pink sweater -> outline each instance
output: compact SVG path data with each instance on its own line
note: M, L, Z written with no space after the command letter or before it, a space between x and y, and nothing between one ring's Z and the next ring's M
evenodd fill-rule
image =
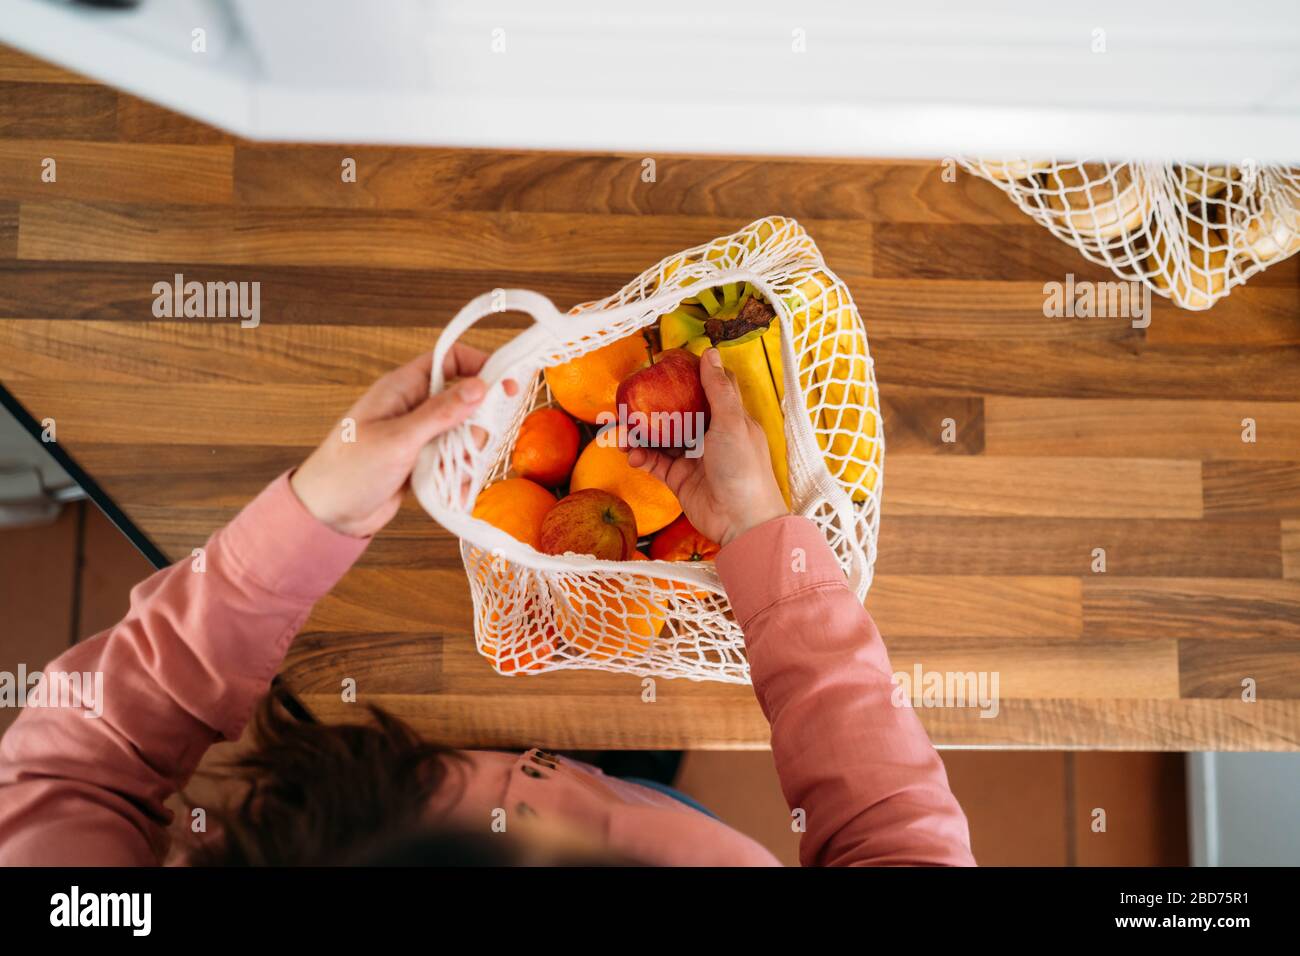
M73 708L28 707L0 741L0 865L152 865L161 861L168 850L166 799L185 784L212 742L238 738L310 610L362 553L368 542L340 535L315 520L297 500L284 474L209 540L202 573L188 559L158 573L133 589L131 609L122 623L62 654L46 671L104 673L102 717L89 719ZM788 516L753 529L721 550L716 564L746 638L755 693L772 727L772 749L785 797L807 826L800 845L803 864L973 864L965 819L947 784L945 770L913 710L891 704L890 666L880 634L847 586L832 553L809 520ZM586 764L533 751L520 755L474 751L435 809L487 826L495 808L547 815L584 829L628 857L655 865L771 865L778 861L755 841L657 791L604 775ZM806 569L792 570L794 548L805 550Z

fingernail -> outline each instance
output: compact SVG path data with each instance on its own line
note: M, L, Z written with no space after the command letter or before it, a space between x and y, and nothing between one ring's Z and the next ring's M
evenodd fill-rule
M458 396L466 404L477 402L484 397L486 389L485 384L480 378L469 378L460 382L456 388Z
M717 368L721 368L722 366L720 352L715 348L711 348L706 351L706 359L711 365Z

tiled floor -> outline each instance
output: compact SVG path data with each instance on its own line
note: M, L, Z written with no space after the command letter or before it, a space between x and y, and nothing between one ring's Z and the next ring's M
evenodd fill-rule
M976 858L984 865L1185 865L1187 854L1182 755L1138 753L1071 753L1032 751L944 751L943 756L953 788L968 815ZM0 531L0 606L5 609L0 669L13 671L21 660L30 668L41 666L75 640L90 636L115 622L127 611L130 587L152 572L148 563L92 503L70 504L55 523L40 528ZM729 823L766 844L783 862L797 864L798 840L780 791L770 752L698 752L687 754L677 784ZM8 726L16 712L0 709L0 730ZM1092 828L1096 810L1104 811L1105 830Z
M20 662L30 671L41 667L75 641L92 635L118 621L128 610L130 588L153 571L148 562L91 502L68 504L54 524L31 528L0 530L0 607L4 611L0 626L0 670L13 672ZM14 710L0 708L0 731L7 727L17 715Z

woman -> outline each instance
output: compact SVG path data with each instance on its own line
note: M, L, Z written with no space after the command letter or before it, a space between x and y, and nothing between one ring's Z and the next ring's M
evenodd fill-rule
M608 776L580 762L541 753L446 752L420 741L403 724L380 712L373 727L327 727L293 720L265 698L290 642L308 615L397 511L418 452L429 440L465 420L484 396L482 354L458 346L448 360L447 377L460 380L439 395L428 397L429 355L383 377L348 411L356 439L344 442L340 424L299 468L278 478L207 543L203 571L186 561L163 570L133 589L131 610L120 624L62 654L47 670L105 674L102 716L91 720L75 709L36 708L25 711L0 742L0 864L155 864L167 857L170 814L162 804L189 779L211 743L238 738L262 700L258 749L239 763L248 790L233 811L210 811L216 825L186 855L191 862L259 863L408 862L635 862L653 864L775 864L775 858L756 843L668 793ZM943 766L912 709L891 704L891 669L879 632L848 586L830 548L810 520L788 514L772 472L762 431L745 413L734 381L710 349L700 369L713 417L699 459L634 450L629 461L668 482L695 527L723 545L715 564L745 635L755 693L771 725L774 759L794 821L802 826L803 864L973 864L965 819L948 787Z

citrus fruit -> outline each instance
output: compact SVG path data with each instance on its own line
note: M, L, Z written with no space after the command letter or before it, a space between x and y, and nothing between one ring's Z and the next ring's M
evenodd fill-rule
M665 623L668 611L665 605L636 592L629 584L613 579L603 579L599 583L583 581L574 583L564 582L559 586L568 600L556 602L556 621L561 640L568 649L584 652L590 659L607 660L616 657L633 658L645 655ZM643 561L648 559L640 552L634 550L631 561Z
M525 478L508 478L488 486L479 493L472 511L473 517L483 520L536 549L540 546L542 521L557 502L556 497L540 485Z
M579 420L595 424L602 412L616 413L616 389L628 375L650 363L650 347L640 331L565 363L544 369L544 376L553 396L561 407Z
M592 488L604 490L623 499L631 508L636 519L636 531L638 537L654 533L667 525L681 513L680 504L668 486L656 477L627 463L627 453L612 443L607 443L598 435L581 453L571 475L570 486L571 492Z
M657 534L650 545L649 557L656 560L677 561L701 561L712 560L720 550L720 545L700 533L683 514Z
M578 429L572 418L563 411L553 408L542 408L532 412L524 419L517 434L511 458L512 467L520 476L547 487L563 484L567 479L577 458L580 437Z

